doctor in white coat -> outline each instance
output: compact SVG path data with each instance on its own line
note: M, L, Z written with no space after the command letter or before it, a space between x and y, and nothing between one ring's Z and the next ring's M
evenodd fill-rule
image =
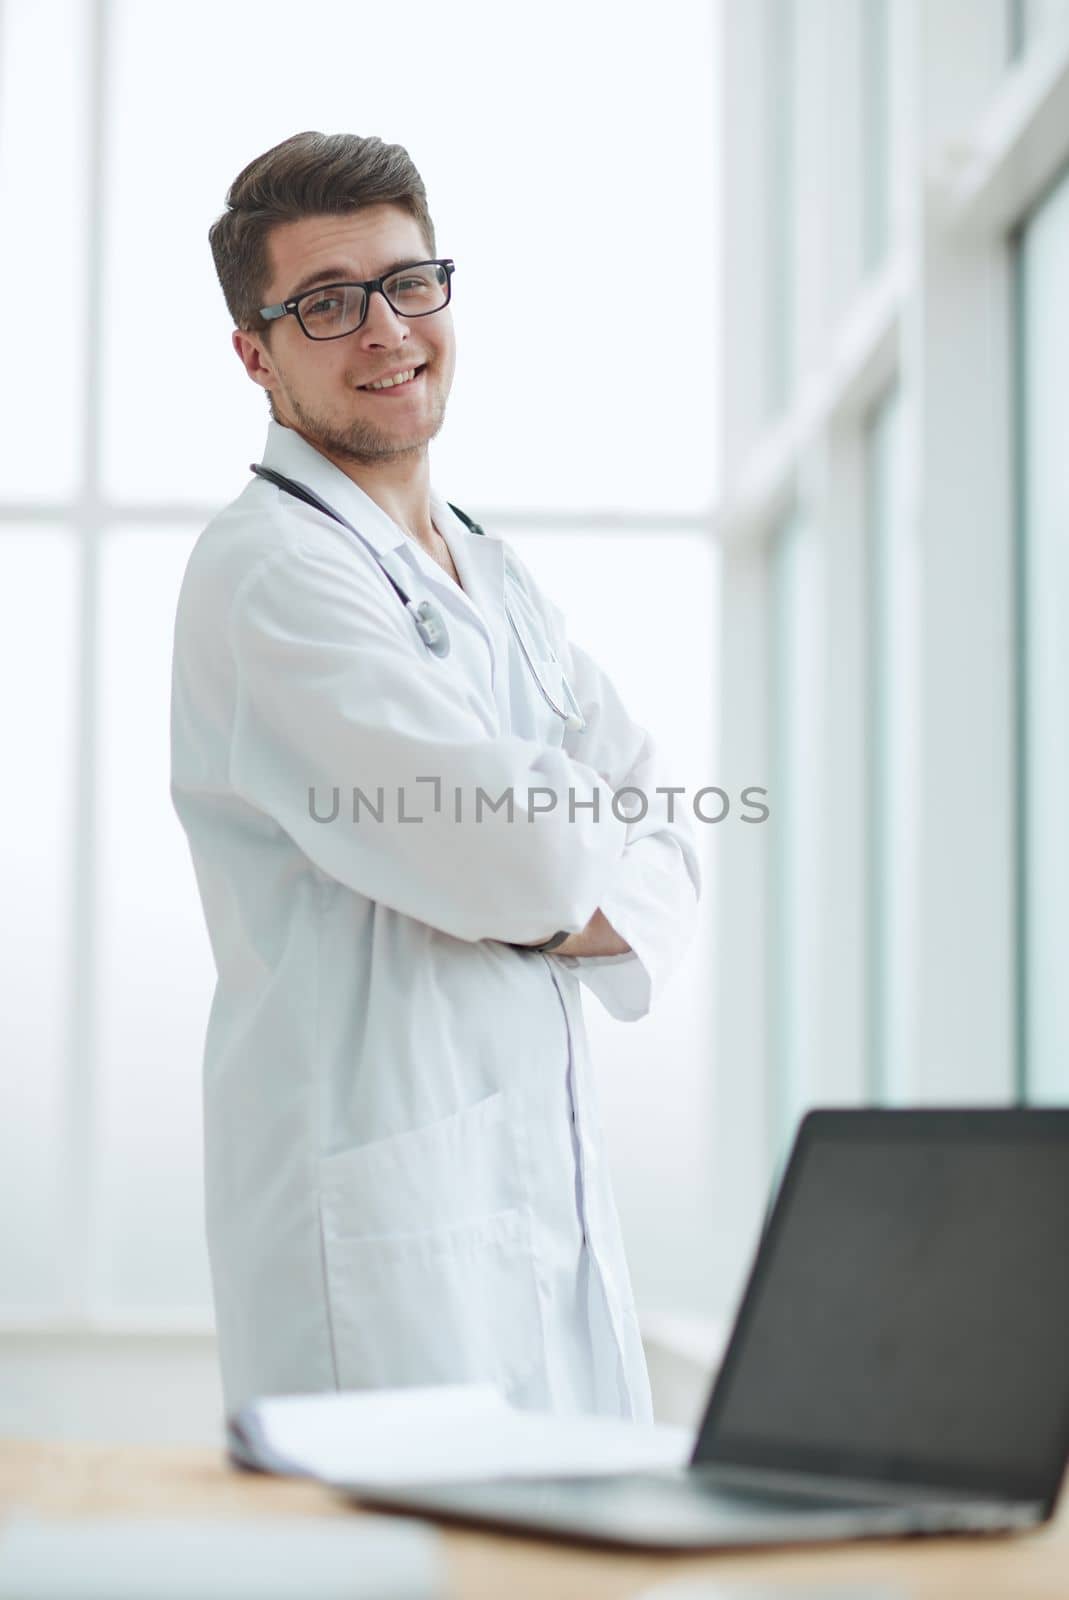
M172 798L188 839L218 974L204 1057L207 1230L226 1407L258 1394L488 1380L521 1406L649 1419L648 1378L598 1121L581 1001L584 987L622 1020L646 1015L691 938L700 883L692 826L671 804L651 739L506 542L466 526L429 479L428 442L441 428L456 361L449 299L454 263L438 258L423 185L403 148L349 135L298 134L257 159L235 181L210 240L246 374L268 392L272 418L258 476L204 529L189 559L176 612L172 701ZM566 375L590 364L572 323L555 345L527 280L486 381L501 406L529 360L553 360Z

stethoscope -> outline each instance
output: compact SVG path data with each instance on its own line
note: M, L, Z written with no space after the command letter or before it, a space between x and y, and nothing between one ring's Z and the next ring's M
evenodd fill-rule
M349 530L367 549L382 571L413 620L420 638L430 653L440 659L450 653L449 633L441 612L430 600L414 601L406 591L396 568L392 570L382 554L355 526L307 486L254 462L249 468L253 473L300 500L318 509ZM570 731L583 732L586 724L567 678L562 669L561 674L562 687L571 706L570 711L558 705L543 683L522 632L506 599L505 606L506 615L515 634L524 658L543 698ZM486 531L452 503L447 502L454 513L471 532L484 536Z

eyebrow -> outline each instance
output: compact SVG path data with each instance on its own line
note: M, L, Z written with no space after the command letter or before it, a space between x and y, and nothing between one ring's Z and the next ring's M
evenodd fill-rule
M316 287L341 282L351 282L358 281L349 276L351 269L344 265L335 265L319 269L301 280L284 300L297 299L303 294ZM378 276L387 276L394 272L416 264L429 258L421 257L404 257L387 265Z

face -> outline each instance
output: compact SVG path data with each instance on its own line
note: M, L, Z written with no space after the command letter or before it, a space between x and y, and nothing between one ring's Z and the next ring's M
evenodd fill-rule
M276 320L267 336L236 331L232 340L251 378L271 393L278 420L293 428L330 456L368 466L422 453L442 426L455 367L455 345L450 306L421 318L397 316L380 293L373 293L362 325L355 332L335 340L309 340L292 314ZM396 262L426 259L432 254L414 217L395 205L376 205L351 214L314 216L277 226L269 237L270 280L262 304L275 304L322 283L370 280L389 270ZM366 389L367 383L409 368L423 368L412 382L380 391Z

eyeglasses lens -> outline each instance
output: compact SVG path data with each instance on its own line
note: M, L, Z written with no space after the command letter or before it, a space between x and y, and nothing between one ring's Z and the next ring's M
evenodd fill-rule
M297 302L300 319L308 335L315 339L333 338L354 331L364 319L367 295L363 289L353 286L332 286L311 291ZM449 300L449 275L445 268L432 262L401 270L384 280L383 291L390 305L398 314L409 317L425 315L441 309Z

